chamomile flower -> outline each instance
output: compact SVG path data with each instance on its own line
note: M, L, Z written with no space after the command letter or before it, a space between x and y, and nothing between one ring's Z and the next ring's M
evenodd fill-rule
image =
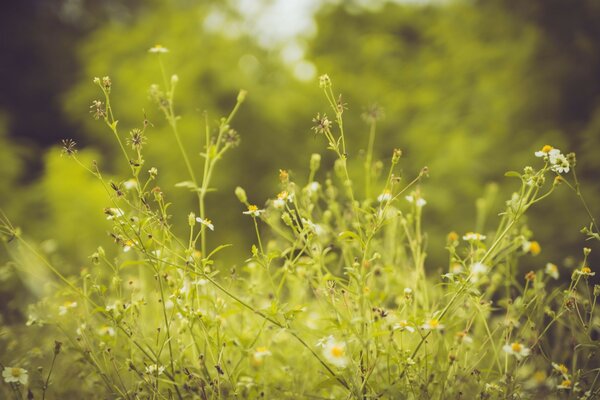
M2 375L6 383L16 383L24 385L27 385L28 381L28 373L26 369L15 367L5 367L3 371Z
M257 365L259 365L263 363L264 358L265 358L272 355L272 354L268 348L263 346L259 346L261 347L257 347L255 351L252 355L252 361Z
M536 241L524 241L522 246L522 250L527 253L528 252L535 256L537 255L541 252L541 248L540 244Z
M472 338L468 333L467 331L461 331L456 334L456 337L457 339L460 343L469 344L473 343L473 339Z
M478 280L489 273L490 267L480 262L476 262L470 266L471 279L469 279L473 282L475 282L480 281Z
M585 276L593 276L595 275L595 271L594 273L589 266L583 266L580 270L576 270L575 273L575 274Z
M561 154L557 154L554 158L551 158L551 162L552 164L551 168L554 172L559 173L568 173L570 169L570 165L568 160L565 155Z
M160 44L156 44L156 45L149 49L148 51L151 53L165 53L169 52L169 50L161 45Z
M555 370L558 372L566 379L568 378L568 369L564 364L560 363L560 364L552 362L551 364L554 370Z
M131 190L137 188L137 183L135 179L130 179L124 182L123 183L123 187L127 190Z
M572 389L573 385L571 380L569 379L563 379L561 383L558 386L557 384L557 389L568 390Z
M198 217L196 217L196 221L200 223L205 226L212 231L214 231L214 226L211 220L209 219L205 219Z
M145 372L151 375L157 376L162 374L164 372L165 368L165 367L157 365L158 364L150 364L145 368Z
M552 151L554 149L552 146L548 145L544 145L540 151L537 151L534 153L536 157L542 158L543 157L547 157L551 150Z
M486 240L486 236L481 234L472 232L468 232L463 236L463 240L470 242L481 242L485 240Z
M59 307L59 315L65 315L68 311L69 309L77 307L77 302L67 301L60 306Z
M273 206L277 209L283 209L285 206L286 202L292 202L293 200L293 194L289 194L287 191L283 191L278 194L276 199L274 200L273 201Z
M392 194L390 190L385 190L384 192L377 197L378 202L380 202L381 203L390 201L392 198Z
M309 194L310 195L314 194L318 192L321 186L319 182L314 181L312 182L306 186L306 188Z
M422 329L427 330L440 330L444 329L444 325L440 323L438 319L434 318L427 320L421 327Z
M119 208L106 208L104 211L107 220L111 220L119 218L124 216L125 215L124 211Z
M331 335L318 341L317 346L322 347L323 355L328 362L334 365L339 368L344 368L348 365L349 361L348 357L346 355L346 344L338 341Z
M411 326L409 322L405 320L401 320L393 325L393 330L403 331L407 331L411 333L415 332L415 327Z
M514 343L504 345L503 350L507 353L511 355L513 355L519 360L520 360L529 355L531 351L531 349L525 346L519 342L512 342Z
M249 205L248 208L248 210L243 212L243 214L250 215L253 217L258 217L263 213L266 211L262 209L257 209L259 208L255 205Z
M128 239L123 242L123 251L126 252L130 251L133 247L134 249L137 244L137 242L133 240Z
M557 280L559 277L558 267L555 264L551 263L547 263L545 267L545 273L550 276L554 279Z

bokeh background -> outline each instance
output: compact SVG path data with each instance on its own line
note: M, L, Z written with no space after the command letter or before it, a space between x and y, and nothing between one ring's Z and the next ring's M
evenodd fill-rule
M218 191L209 198L209 216L217 227L210 244L231 243L235 246L222 253L222 268L241 263L247 257L254 233L232 191L238 185L245 187L252 201L259 204L276 193L278 169L287 168L300 183L307 179L310 153L321 152L327 167L334 161L324 152L324 141L311 133L312 117L328 109L318 87L318 75L328 73L347 104L346 120L350 161L358 178L361 170L368 128L359 115L374 103L386 112L378 127L376 156L388 162L394 147L403 149L402 172L407 179L428 165L431 177L420 187L428 203L425 216L429 240L428 269L446 268L445 235L450 231L491 230L504 201L519 185L503 173L539 163L532 153L546 143L577 155L577 170L592 213L600 216L600 41L600 4L597 0L331 1L246 0L242 1L140 0L22 0L3 4L0 20L0 207L65 273L76 273L90 262L88 257L100 244L113 253L118 251L107 235L110 228L101 211L110 204L99 182L67 157L60 157L60 139L74 138L83 162L97 161L108 179L125 180L128 169L109 130L89 114L89 104L101 95L92 83L93 76L111 76L113 83L113 104L122 132L141 126L145 113L154 126L147 133L146 166L159 168L159 183L172 203L173 223L186 229L185 217L194 207L194 196L174 184L188 178L168 126L148 95L148 86L162 80L156 57L146 51L158 42L171 50L164 58L167 71L180 76L175 109L181 117L181 131L195 167L200 169L205 110L213 122L229 112L241 87L250 93L233 125L242 137L241 144L222 161L215 180ZM590 220L573 192L561 186L554 196L533 209L528 221L543 253L524 259L523 271L541 268L549 261L558 264L566 278L584 246L599 247L579 232ZM4 321L22 320L23 299L32 295L29 277L10 272L11 245L1 252L0 301ZM496 200L487 205L487 220L477 220L477 199L497 192ZM598 262L598 250L592 253L593 264Z

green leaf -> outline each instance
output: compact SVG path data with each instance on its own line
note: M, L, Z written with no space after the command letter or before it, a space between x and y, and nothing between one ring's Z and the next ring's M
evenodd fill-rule
M521 174L519 172L513 171L509 171L505 173L504 176L508 177L512 177L521 178Z

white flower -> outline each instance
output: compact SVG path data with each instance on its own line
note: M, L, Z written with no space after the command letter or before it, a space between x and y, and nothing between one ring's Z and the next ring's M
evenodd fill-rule
M422 329L427 330L440 330L444 329L444 325L440 323L438 319L434 318L427 320L421 327Z
M348 364L349 360L346 354L346 344L342 342L338 342L333 336L329 336L322 339L316 345L323 348L323 354L327 361L332 364L339 368L345 368Z
M119 208L108 208L103 211L107 215L106 219L108 220L112 220L121 217L125 215L124 211Z
M63 305L59 306L59 315L65 315L68 311L68 309L77 307L77 302L66 301Z
M312 231L315 234L319 236L325 233L325 231L321 225L313 223L313 222L307 219L303 218L301 220L303 224L307 226L311 232Z
M271 356L273 354L266 347L262 346L257 348L256 349L254 353L253 352L252 358L255 363L256 364L260 364L262 363L264 358L268 356Z
M105 325L98 329L98 334L102 336L111 336L111 337L115 336L116 333L114 328L110 326Z
M5 367L3 371L2 375L6 383L18 383L23 385L27 385L28 381L28 374L27 370L21 368L15 367Z
M253 217L259 217L259 215L266 211L262 209L257 209L259 208L255 205L249 205L248 208L248 210L243 212L243 214L250 215Z
M564 379L561 383L560 385L557 385L557 389L569 390L572 389L572 381L569 379Z
M418 208L422 207L427 204L426 200L422 198L415 196L411 195L408 195L404 197L407 201L411 203L415 203Z
M531 351L530 348L527 347L518 342L512 342L514 343L504 345L503 350L507 353L511 355L513 355L519 360L529 355Z
M126 252L130 251L133 248L137 245L137 242L132 240L128 240L130 239L123 241L123 251Z
M404 320L402 320L397 323L393 325L393 330L405 331L405 330L412 333L415 332L415 328L408 323L408 321Z
M471 281L473 282L477 282L480 278L488 273L490 269L488 266L480 262L476 262L470 266L471 276Z
M570 169L570 165L567 158L563 154L559 154L552 158L551 156L550 160L552 165L551 168L554 172L561 173L568 173Z
M307 185L307 187L309 194L312 194L317 193L320 188L320 183L315 181L314 181Z
M131 190L136 188L137 187L137 183L135 179L129 179L123 183L124 188L127 190Z
M150 364L152 365L148 365L145 370L147 374L158 376L156 375L160 375L164 372L165 368L162 366L158 366L157 364Z
M214 231L214 226L211 220L209 219L203 219L199 217L197 217L196 220L198 222L210 229L212 231Z
M547 157L549 153L553 150L553 147L549 145L545 145L541 150L534 153L536 157Z
M545 267L545 273L552 277L553 279L557 280L559 277L558 267L554 264L552 263L547 263Z
M464 331L462 331L457 333L457 338L459 342L466 344L472 344L473 342L473 340L471 336L466 332Z
M151 53L165 53L169 52L169 50L161 45L160 44L156 44L156 45L149 49L148 51Z
M294 197L293 193L291 194L290 195L287 191L283 191L278 194L276 199L274 200L273 201L273 206L277 209L283 209L285 206L286 202L292 202Z
M77 335L81 336L86 329L87 327L88 326L84 323L80 325L76 330Z
M412 296L413 292L413 290L411 288L407 287L405 287L403 291L405 296L407 297L407 298Z
M463 240L471 242L474 241L482 241L486 240L486 236L481 234L472 232L468 232L463 236Z
M591 268L587 266L583 266L580 270L576 270L575 273L575 274L585 276L594 276L596 272L592 272Z
M552 362L551 364L554 370L555 370L561 374L565 379L568 379L568 369L563 363L559 364Z
M391 200L392 199L392 195L390 191L389 190L385 190L384 192L377 197L378 202L386 202Z

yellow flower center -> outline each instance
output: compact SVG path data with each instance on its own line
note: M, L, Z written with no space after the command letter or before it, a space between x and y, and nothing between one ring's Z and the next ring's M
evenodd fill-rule
M520 343L516 342L511 344L511 350L512 348L513 352L520 353L522 350L522 345Z
M439 325L439 321L436 319L431 319L429 322L429 327L433 329L438 327Z
M585 274L587 274L591 273L591 269L589 267L585 266L583 268L582 266L581 272Z
M12 367L11 372L12 377L17 378L19 378L21 375L21 369L19 368L13 368Z
M562 381L561 386L564 387L571 387L572 385L572 384L571 380L567 379L566 379Z
M339 358L343 356L344 354L344 349L340 346L333 346L331 349L331 355L336 358Z
M541 252L541 248L540 244L536 241L532 241L530 244L530 249L529 249L532 255L537 255Z
M568 372L568 368L563 364L559 364L558 369L562 374L567 374Z
M260 348L259 346L256 350L257 353L265 353L269 350L266 347L262 346Z
M248 211L253 212L257 211L258 209L259 208L255 205L249 205L248 207Z
M278 199L283 200L287 199L288 195L288 192L286 191L282 191L284 192L279 193L277 196Z
M553 148L552 146L548 145L544 145L541 151L545 153L549 153Z

